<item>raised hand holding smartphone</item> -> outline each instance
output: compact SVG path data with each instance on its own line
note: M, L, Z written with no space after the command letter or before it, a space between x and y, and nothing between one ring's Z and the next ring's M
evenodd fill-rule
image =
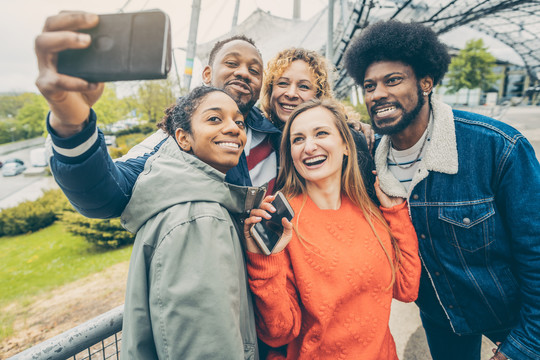
M80 31L90 35L92 39L91 45L84 49L69 49L58 53L58 72L64 74L81 78L91 82L160 79L166 78L171 66L171 38L170 21L167 14L159 10L150 10L133 13L101 14L97 27Z

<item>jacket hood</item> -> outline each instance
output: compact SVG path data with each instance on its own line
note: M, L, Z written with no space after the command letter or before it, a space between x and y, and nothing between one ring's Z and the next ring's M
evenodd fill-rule
M121 216L122 225L133 234L151 218L160 212L177 204L196 201L206 201L219 203L231 213L236 214L244 213L258 205L264 196L265 188L236 186L224 182L225 175L197 158L181 150L173 138L169 137L156 153L149 158L142 173L136 181L130 201Z

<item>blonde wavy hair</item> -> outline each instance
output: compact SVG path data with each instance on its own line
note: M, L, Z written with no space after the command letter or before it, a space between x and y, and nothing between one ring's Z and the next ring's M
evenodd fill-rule
M315 51L294 47L283 50L268 62L266 69L264 74L260 100L262 110L267 118L269 119L281 129L282 124L275 116L272 110L270 102L274 84L276 79L280 77L293 61L301 60L306 62L315 79L316 93L316 98L325 98L333 96L329 80L329 73L327 60L322 55Z
M343 105L335 99L328 98L326 99L312 99L296 107L284 126L280 149L280 169L276 183L276 187L289 199L304 194L304 203L298 212L294 226L294 230L301 241L311 244L308 240L300 236L297 225L307 198L305 179L301 177L294 167L291 152L291 126L298 115L306 111L319 107L325 108L332 113L334 122L348 151L348 156L344 157L343 167L341 177L341 192L347 196L362 212L370 227L387 257L391 268L392 278L389 288L395 283L396 268L400 263L401 254L398 244L382 214L377 206L369 197L357 163L357 155L355 143L346 121L346 111ZM390 237L395 256L393 256L384 245L374 226L374 222L381 224Z

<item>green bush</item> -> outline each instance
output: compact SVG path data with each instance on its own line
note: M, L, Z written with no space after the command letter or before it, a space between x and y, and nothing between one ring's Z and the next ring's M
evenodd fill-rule
M14 207L0 211L0 236L12 236L35 231L48 226L58 219L59 215L65 210L71 207L68 201L64 195L60 190L49 190L44 193L43 196L35 201L26 201Z
M109 155L110 155L112 159L117 159L125 155L129 150L130 149L126 146L121 146L119 147L109 147L108 149Z
M148 134L155 132L157 129L156 125L149 122L147 122L142 124L131 127L130 128L117 131L115 134L117 137L135 133Z
M134 242L135 237L136 236L126 231L121 225L119 218L102 220L100 219L93 219L87 218L73 211L65 211L61 217L61 221L70 233L84 237L89 243L101 248L114 249Z
M43 196L34 201L28 201L21 203L17 206L0 211L0 236L11 236L33 232L48 226L60 219L68 231L75 235L80 235L84 237L86 241L100 248L111 249L118 248L125 245L133 243L135 236L123 229L120 223L120 219L112 219L108 220L92 219L87 218L74 211L69 202L60 189L45 191Z
M127 153L131 148L140 143L149 135L142 133L133 133L116 137L117 147L108 147L109 155L110 153L111 158L116 159L121 157Z

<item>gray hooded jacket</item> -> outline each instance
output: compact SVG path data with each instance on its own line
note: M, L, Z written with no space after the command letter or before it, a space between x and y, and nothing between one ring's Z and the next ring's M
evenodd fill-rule
M242 213L256 206L264 195L264 189L234 186L224 182L224 175L195 157L180 150L174 139L169 138L156 154L149 159L137 181L130 201L122 215L122 223L126 229L137 234L132 253L127 284L123 329L121 359L258 359L257 341L251 295L247 281L243 249L230 213Z

